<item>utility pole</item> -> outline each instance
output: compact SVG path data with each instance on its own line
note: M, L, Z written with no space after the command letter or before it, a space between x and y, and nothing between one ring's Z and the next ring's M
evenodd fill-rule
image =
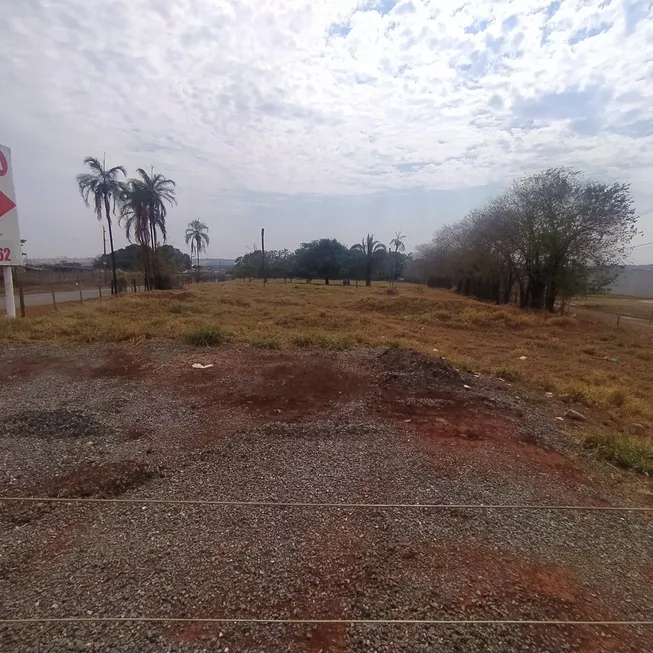
M266 284L267 282L265 267L265 254L264 231L264 227L261 230L261 240L262 252L261 271L261 275L263 279L263 283Z

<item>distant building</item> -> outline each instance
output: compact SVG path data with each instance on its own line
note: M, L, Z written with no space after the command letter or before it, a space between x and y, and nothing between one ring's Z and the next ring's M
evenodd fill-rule
M610 287L609 290L612 294L625 295L641 298L653 298L653 265L648 265L644 266L626 266L617 279Z

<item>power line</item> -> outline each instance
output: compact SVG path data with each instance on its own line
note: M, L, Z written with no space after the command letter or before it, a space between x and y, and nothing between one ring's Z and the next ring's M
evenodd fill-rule
M121 623L154 622L209 623L284 624L328 624L371 625L394 624L435 625L527 625L596 626L653 626L653 620L601 620L597 621L585 620L528 620L506 619L502 620L484 619L459 620L455 619L332 619L266 618L189 618L167 617L145 617L95 617L29 618L0 619L0 624L15 625L41 623Z
M412 504L398 503L394 504L360 503L302 502L241 501L219 500L167 499L93 498L69 498L2 496L0 501L7 502L54 503L73 504L123 504L188 505L234 507L306 508L365 509L420 509L443 510L495 510L574 511L631 512L653 512L653 506L644 507L626 506L589 506L567 505L490 504L440 504L418 503Z
M649 242L633 246L632 249L633 249L646 246L651 245L653 244L653 241L651 241Z

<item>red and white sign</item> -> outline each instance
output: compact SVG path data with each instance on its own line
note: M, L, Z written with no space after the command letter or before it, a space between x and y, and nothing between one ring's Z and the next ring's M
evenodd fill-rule
M22 257L18 221L11 163L11 153L9 148L0 145L0 266L22 265Z

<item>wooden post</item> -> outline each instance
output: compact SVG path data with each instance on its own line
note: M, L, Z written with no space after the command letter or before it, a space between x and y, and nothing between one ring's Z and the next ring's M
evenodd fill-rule
M83 306L83 301L82 290L81 285L80 287L78 283L79 289L80 301L80 305L81 303Z
M618 314L617 319L617 328L619 328L620 322L620 314Z
M98 286L99 294L99 298L102 299L102 289L101 285Z
M22 284L20 280L19 279L18 285L19 295L20 309L21 317L24 318L26 317L26 310L25 305L24 292Z
M262 260L261 263L261 275L263 278L263 283L266 284L267 282L265 266L265 251L264 232L264 228L262 228L261 231Z
M55 296L54 284L52 284L51 288L53 303L54 310L57 311L57 308Z

